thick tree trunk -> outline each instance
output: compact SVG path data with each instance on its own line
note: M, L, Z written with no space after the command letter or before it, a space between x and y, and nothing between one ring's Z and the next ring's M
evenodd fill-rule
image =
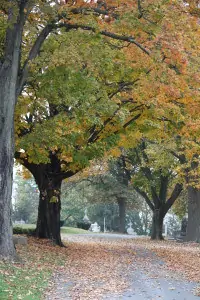
M125 225L126 209L126 199L124 198L118 198L117 200L119 208L119 232L121 233L125 233L126 231Z
M25 3L19 4L17 12L17 6L13 9L14 3L12 3L8 12L8 21L9 25L6 32L3 60L0 61L0 256L4 258L8 258L12 259L16 257L15 249L13 243L12 233L11 214L12 179L14 151L14 111L17 98L17 89L18 75L20 63L21 47L22 35L25 18L24 11Z
M186 236L186 240L188 241L192 241L199 242L200 244L200 190L197 189L190 186L188 188L188 222Z
M14 151L13 147L14 143L13 134L13 123L14 107L15 99L12 94L11 91L7 90L6 85L9 86L9 82L4 82L3 78L1 78L0 87L0 256L6 258L10 259L15 258L15 249L13 243L12 233L11 210L12 183L13 165L13 159ZM6 89L5 91L4 86Z
M49 152L49 163L45 164L36 164L29 162L25 158L23 161L23 165L31 172L34 177L40 193L38 211L38 216L36 229L35 233L38 238L44 238L51 239L54 244L61 246L63 246L61 241L60 230L60 221L61 199L60 199L62 179L71 177L74 173L70 171L63 173L61 170L61 164L60 160L55 153Z
M36 236L40 238L46 238L51 239L54 244L61 246L63 245L61 241L60 230L60 217L61 203L60 199L61 185L62 181L52 178L47 180L47 179L43 180L42 185L39 185L40 194L38 211L38 215L36 231Z
M164 215L161 209L155 209L153 212L152 224L151 237L152 240L162 240L163 238L162 234L163 226Z

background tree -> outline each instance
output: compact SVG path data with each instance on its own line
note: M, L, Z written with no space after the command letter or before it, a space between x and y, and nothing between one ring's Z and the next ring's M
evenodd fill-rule
M93 204L93 210L97 211L98 209L102 210L104 205L106 210L108 210L109 204L114 209L116 203L118 207L116 217L114 217L115 221L115 225L113 225L112 230L116 230L122 232L122 233L126 232L126 209L130 211L140 209L140 198L129 183L128 178L128 172L125 168L123 157L120 157L113 159L104 158L104 160L98 161L94 161L92 166L89 167L81 172L78 173L70 179L68 184L74 184L74 188L79 192L78 198L82 197L83 199L87 199L88 203L87 206L91 214L90 208ZM123 199L125 204L123 206L119 205L119 199ZM122 151L118 151L119 155ZM94 213L92 211L92 216ZM101 221L102 223L103 217Z
M123 155L122 155L114 161L110 162L109 166L109 170L118 185L119 184L124 189L128 190L129 183L131 178L130 172L127 168L125 159ZM117 193L116 196L117 201L119 208L119 214L120 222L119 231L123 233L127 232L126 231L125 225L126 217L126 212L127 200L126 193L121 192L123 193Z
M139 216L141 220L142 227L138 233L136 229L136 231L139 235L139 232L143 232L144 235L149 235L150 231L151 231L152 223L152 211L144 199L145 198L142 198L139 203ZM134 220L131 221L134 223Z
M90 187L90 183L88 186L85 182L76 183L78 182L67 182L63 181L62 185L61 202L62 202L61 217L65 222L64 224L68 226L76 227L77 226L77 222L83 219L85 209L88 207L89 203L86 195L86 198L85 195L85 189L87 189ZM87 193L88 195L88 190Z
M138 208L139 204L138 196L136 194L134 190L125 182L120 180L119 178L122 174L122 167L120 163L120 159L111 162L112 168L114 168L114 165L119 164L115 167L121 172L121 174L116 176L111 168L99 175L93 176L88 174L84 179L80 178L76 185L76 188L79 193L79 198L87 199L87 203L88 213L92 216L91 221L95 221L94 213L96 213L97 218L101 218L99 221L101 226L103 223L104 214L107 219L107 224L109 221L109 228L113 228L111 229L117 231L124 233L126 232L126 209L132 210ZM123 201L123 205L119 200Z
M149 144L143 140L140 145L136 148L131 150L128 154L126 160L130 165L130 174L132 175L132 179L133 185L136 191L143 197L153 213L151 236L152 239L162 239L163 221L166 214L180 194L182 190L182 184L177 182L175 179L177 175L175 171L177 162L174 160L173 156L170 157L166 150L162 149L161 145L155 144Z
M33 178L24 179L21 175L17 173L15 176L13 184L14 190L13 197L12 202L13 200L13 212L12 217L13 221L18 221L22 220L30 224L35 224L37 219L38 198L38 194L39 194L37 186L35 183Z

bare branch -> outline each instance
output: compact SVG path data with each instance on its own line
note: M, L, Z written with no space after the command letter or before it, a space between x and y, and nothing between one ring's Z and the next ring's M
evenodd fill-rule
M134 187L135 191L143 197L148 205L153 212L155 208L153 204L146 193L138 188L139 187Z
M21 94L23 87L26 82L28 75L28 66L29 62L36 58L45 40L51 31L55 28L55 24L51 23L53 24L48 24L41 32L33 45L29 53L28 57L25 62L23 67L20 73L18 84L17 95L18 96Z
M138 114L132 118L126 123L123 125L124 130L126 128L132 123L138 119L141 115L141 113Z
M170 208L171 208L175 201L179 196L181 192L183 189L183 184L179 183L178 182L175 186L175 187L170 197L165 204L164 209L165 212L167 213Z
M126 88L133 85L134 84L138 81L139 81L139 78L137 78L137 79L131 82L120 82L119 84L119 88L115 91L109 94L108 95L110 99L120 92L121 92Z
M139 48L146 54L149 56L150 56L150 52L144 47L139 43L131 36L126 36L118 35L110 32L104 31L102 31L99 33L105 36L109 37L113 39L119 40L127 42L134 44Z

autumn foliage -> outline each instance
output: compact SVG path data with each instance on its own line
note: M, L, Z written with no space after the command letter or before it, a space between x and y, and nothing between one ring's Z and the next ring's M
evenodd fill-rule
M63 1L24 0L26 1L1 1L1 9L0 21L1 25L0 38L1 95L2 103L0 114L2 127L1 136L2 143L0 169L5 173L3 187L11 186L8 182L11 177L12 159L14 154L13 123L7 120L13 120L15 108L15 125L16 145L15 158L33 174L40 190L40 198L47 201L42 202L39 211L50 211L52 219L56 211L56 228L52 228L54 222L50 223L42 236L59 236L60 187L63 180L89 165L90 161L97 157L101 157L116 145L130 148L136 146L141 139L150 140L165 147L171 152L175 153L177 158L184 154L185 160L179 170L183 180L186 171L191 185L198 187L198 167L190 169L191 163L199 153L199 71L199 1L188 1L187 6L184 2L176 1L149 0L145 1ZM11 188L7 192L4 188L1 199L4 208L9 212ZM5 240L12 242L5 231ZM12 245L11 256L15 252ZM8 162L9 168L5 165L4 161ZM43 216L46 221L51 219ZM5 155L7 159L1 159Z

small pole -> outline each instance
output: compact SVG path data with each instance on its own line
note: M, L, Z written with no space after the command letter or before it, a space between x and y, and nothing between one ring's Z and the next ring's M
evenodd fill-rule
M104 219L104 234L106 232L105 221L105 216Z

